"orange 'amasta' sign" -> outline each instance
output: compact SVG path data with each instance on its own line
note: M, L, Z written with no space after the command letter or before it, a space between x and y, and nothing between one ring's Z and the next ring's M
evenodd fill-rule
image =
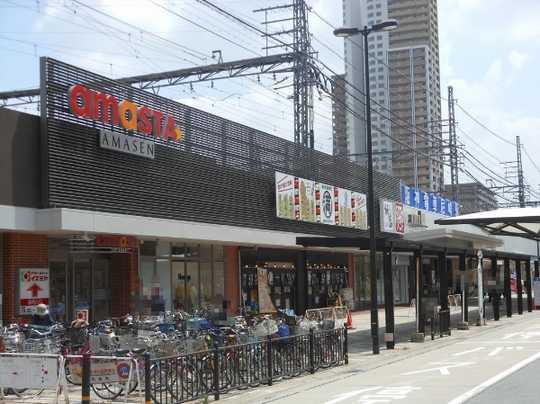
M68 91L70 110L76 116L122 127L127 130L140 132L148 136L179 141L183 138L183 134L180 128L176 126L174 118L161 112L153 110L144 106L138 106L131 101L125 100L119 101L115 96L89 89L79 83L70 87Z

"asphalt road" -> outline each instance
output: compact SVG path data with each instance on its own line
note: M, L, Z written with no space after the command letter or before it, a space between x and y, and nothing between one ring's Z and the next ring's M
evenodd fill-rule
M495 323L491 322L471 332L458 331L435 349L414 355L398 357L391 363L367 370L357 363L327 372L321 372L314 375L278 383L274 386L249 391L243 394L223 398L236 403L298 403L323 404L354 403L368 404L377 403L440 403L459 404L464 402L473 403L539 403L540 397L535 399L537 389L534 381L540 366L540 311ZM425 344L438 344L430 341Z

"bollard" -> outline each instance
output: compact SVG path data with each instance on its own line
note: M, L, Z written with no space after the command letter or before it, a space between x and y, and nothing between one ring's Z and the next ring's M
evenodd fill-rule
M268 376L268 385L272 387L273 381L272 382L273 375L273 365L272 344L272 339L271 335L267 335L267 364L268 370L267 368Z
M214 400L218 401L220 399L219 378L219 354L218 349L217 342L214 343L213 353L212 358L213 356L213 378L214 396Z
M347 366L348 362L348 332L347 328L345 328L343 329L344 335L343 351L344 353L344 362Z
M152 404L151 393L151 379L150 370L151 366L150 359L150 355L147 351L144 355L144 369L145 397L145 404Z
M81 400L82 404L90 404L90 396L91 362L91 355L88 353L84 353L82 359L82 393Z
M315 373L314 349L314 333L313 329L310 329L309 334L309 359L310 373Z

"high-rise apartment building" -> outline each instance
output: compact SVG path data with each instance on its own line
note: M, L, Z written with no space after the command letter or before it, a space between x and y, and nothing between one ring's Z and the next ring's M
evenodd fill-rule
M441 117L438 37L437 0L343 0L344 26L361 27L372 25L390 18L395 18L399 23L399 28L388 33L380 32L372 33L368 38L370 85L370 94L372 98L372 122L374 162L375 169L399 177L409 185L419 187L426 191L441 191L443 184ZM356 113L347 112L347 137L350 154L358 156L357 161L364 161L366 152L363 39L360 35L345 40L345 83L347 106ZM417 152L410 151L411 147L416 148Z
M442 140L439 57L437 0L387 0L389 18L394 18L399 21L399 28L390 34L388 55L390 99L390 109L395 119L392 126L393 145L393 174L408 184L417 186L427 191L442 191L444 186L442 156ZM416 154L403 144L415 147Z
M465 214L496 209L498 206L497 199L494 192L479 182L473 182L469 183L460 183L457 187L458 199L460 206L460 214ZM447 184L445 187L445 195L450 198L453 198L452 185Z
M387 32L372 33L368 38L368 44L370 56L370 90L372 102L372 110L377 112L372 112L372 141L374 156L374 169L392 175L392 141L390 137L390 122L382 118L378 112L384 115L389 106L388 91L388 71L386 67L389 40ZM355 112L347 111L347 136L349 152L353 160L363 164L367 158L365 110L365 90L363 38L359 35L345 40L345 77L347 84L345 84L347 107ZM355 27L362 27L375 24L388 18L387 0L343 0L343 12L344 26Z

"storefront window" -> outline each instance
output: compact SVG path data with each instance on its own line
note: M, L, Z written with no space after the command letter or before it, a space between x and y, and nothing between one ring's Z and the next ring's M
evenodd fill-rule
M162 250L157 258L145 255L153 252L147 250L141 258L141 279L143 287L144 305L146 312L156 313L167 310L182 310L190 312L199 309L221 310L223 304L224 284L223 248L220 246L177 243L172 244L159 242L157 250ZM154 269L153 265L154 260L156 264ZM146 250L141 248L141 252Z

